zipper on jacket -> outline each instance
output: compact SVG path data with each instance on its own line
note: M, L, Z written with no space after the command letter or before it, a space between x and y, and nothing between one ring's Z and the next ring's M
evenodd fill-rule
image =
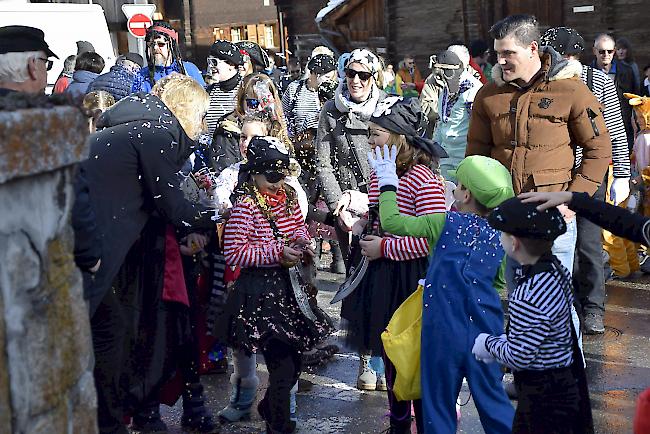
M591 108L587 108L587 113L591 123L595 136L599 136L600 134L599 128L596 124L595 120L598 116Z

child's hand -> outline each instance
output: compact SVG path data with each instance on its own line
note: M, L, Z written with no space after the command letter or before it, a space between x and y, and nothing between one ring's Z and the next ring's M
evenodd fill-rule
M383 157L381 148L378 146L372 151L368 152L368 156L369 164L374 171L378 179L378 184L380 188L389 185L397 187L399 183L396 170L396 159L398 152L397 146L392 145L389 151L388 145L383 145Z
M486 333L480 333L476 338L472 350L473 355L475 356L476 360L486 363L490 363L495 361L495 358L487 350L485 343L486 340L490 335Z
M370 260L374 260L383 257L381 246L382 242L382 238L378 236L372 235L366 235L363 239L359 241L361 247L361 251L362 255L366 256Z
M197 233L190 233L186 238L184 243L181 243L179 247L182 254L187 256L191 256L204 249L207 244L208 239L205 235Z
M283 251L282 258L284 262L289 263L294 265L301 259L302 255L302 250L289 246L285 245Z

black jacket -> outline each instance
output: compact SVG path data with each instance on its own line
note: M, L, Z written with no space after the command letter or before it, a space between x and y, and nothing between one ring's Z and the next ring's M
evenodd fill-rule
M186 135L178 121L160 99L152 95L138 94L123 99L101 116L97 128L104 128L89 137L90 145L89 158L82 163L81 169L87 182L88 195L96 221L96 238L101 244L101 265L95 276L85 288L85 294L90 303L91 315L110 287L127 253L137 239L145 225L154 215L180 228L209 228L213 226L210 212L204 207L187 201L179 187L177 173L194 148L194 142ZM76 237L85 236L82 231L77 230ZM77 186L78 191L84 188Z

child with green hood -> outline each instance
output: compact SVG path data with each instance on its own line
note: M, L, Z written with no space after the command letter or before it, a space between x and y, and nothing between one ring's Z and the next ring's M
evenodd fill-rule
M423 416L425 433L452 434L456 432L457 424L455 405L464 377L468 381L485 433L511 433L514 410L501 384L502 373L498 364L479 363L471 353L475 338L484 331L498 336L504 333L501 301L497 291L505 286L503 275L504 253L499 237L500 233L489 226L486 217L493 208L514 195L509 171L496 160L483 156L470 156L461 161L455 173L458 184L454 192L455 205L458 212L431 214L415 217L400 215L395 192L398 181L395 162L397 149L384 146L384 152L377 148L375 154L369 153L370 163L377 175L380 189L380 219L383 229L395 235L427 238L431 249L423 296L421 346L421 380Z

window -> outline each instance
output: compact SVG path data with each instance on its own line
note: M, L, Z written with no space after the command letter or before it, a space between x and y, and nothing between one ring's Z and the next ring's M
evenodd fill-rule
M265 28L265 32L264 36L265 40L265 46L268 47L275 47L274 40L274 30L272 25L266 25Z
M240 28L231 28L231 42L233 42L233 43L241 41L241 32Z

